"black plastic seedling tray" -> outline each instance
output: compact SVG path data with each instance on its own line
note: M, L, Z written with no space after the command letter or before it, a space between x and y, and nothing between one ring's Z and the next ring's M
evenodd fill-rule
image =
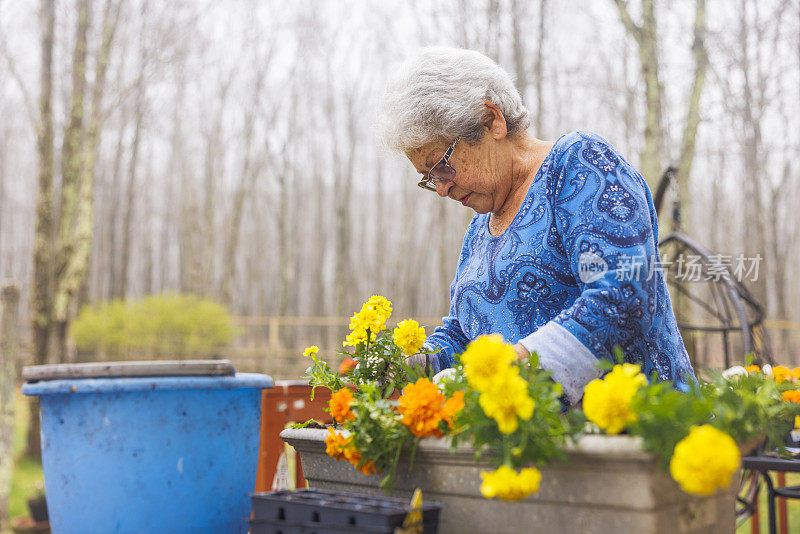
M327 526L320 523L294 523L279 521L266 521L250 520L250 534L393 534L395 527L359 527ZM434 524L423 523L423 533L435 533L438 525Z
M392 533L395 527L400 527L411 508L409 503L402 499L386 497L377 497L315 489L296 490L252 494L253 518L250 523L252 534L323 534ZM435 534L438 526L438 518L441 507L439 503L424 503L422 507L423 533L428 534Z

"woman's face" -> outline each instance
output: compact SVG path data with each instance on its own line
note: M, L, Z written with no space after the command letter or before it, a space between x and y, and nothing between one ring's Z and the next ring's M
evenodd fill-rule
M436 192L442 197L447 197L471 208L478 213L495 212L502 206L511 188L510 166L504 164L501 145L495 142L491 135L484 135L483 140L472 146L462 139L456 146L448 163L457 172L451 181L436 182ZM406 154L418 172L425 173L440 161L452 140L442 140L427 144Z

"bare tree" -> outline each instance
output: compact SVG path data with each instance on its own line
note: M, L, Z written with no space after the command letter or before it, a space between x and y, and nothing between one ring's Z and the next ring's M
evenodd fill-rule
M630 15L627 0L614 0L618 8L621 19L629 35L633 37L638 47L641 72L645 85L646 111L644 133L644 147L641 154L640 165L643 176L654 191L663 169L664 152L663 148L664 134L662 123L662 103L663 99L659 71L658 48L658 36L655 12L655 0L641 0L642 20L637 24Z
M761 76L760 51L750 49L749 33L751 25L758 35L764 30L761 23L758 3L742 0L740 4L739 19L740 68L743 78L742 88L741 119L743 128L744 200L744 208L747 220L753 222L745 227L745 245L748 255L757 255L767 238L765 226L762 221L765 205L762 190L762 180L761 173L763 166L762 119L766 103L765 78ZM767 302L768 297L765 276L755 283L755 296L762 302Z
M54 0L41 0L41 52L40 77L39 112L35 120L37 136L38 174L38 191L37 196L32 295L33 316L32 317L34 352L33 360L35 364L47 363L52 327L53 259L53 246L52 237L54 229L53 183L54 173L54 129L52 107L53 67L53 54L55 31L55 11ZM32 408L30 412L26 445L26 453L33 457L40 457L39 420L38 409Z
M794 316L799 289L791 262L796 214L792 211L798 150L792 119L799 112L796 89L786 86L798 71L796 0L740 0L732 10L704 0L683 3L689 9L667 10L666 3L649 0L588 3L582 11L561 10L548 0L454 0L442 3L375 4L353 16L336 7L254 2L224 10L184 1L163 8L146 0L72 0L63 6L98 8L87 22L83 108L71 99L77 29L69 10L69 31L59 32L51 68L50 109L50 153L37 91L7 91L0 102L2 112L28 111L36 135L37 155L17 150L28 132L7 121L0 151L4 173L0 235L4 272L36 275L30 294L32 319L53 317L52 234L59 227L59 310L71 317L87 279L91 284L90 298L137 297L152 291L190 291L225 299L237 313L348 315L361 298L380 289L396 303L397 314L443 313L469 210L418 191L409 164L383 156L370 129L371 109L387 74L416 45L453 44L486 52L514 73L532 116L532 132L543 138L557 130L592 128L656 164L643 172L651 182L670 158L679 166L680 198L685 210L715 200L709 208L684 214L684 229L720 248L763 254L764 290L771 314ZM120 5L126 6L111 51L105 107L92 135L103 28ZM19 56L16 65L7 51L24 41L24 29L0 32L1 75L31 89L40 84L27 78L32 60ZM90 163L96 176L93 207L77 201L87 190ZM619 32L595 29L608 16L621 17ZM34 177L37 163L47 179L34 200ZM88 234L94 235L87 261L81 261ZM720 224L741 212L747 224ZM83 109L80 127L72 124L71 110ZM3 6L0 22L17 18ZM583 39L571 38L574 31L587 31ZM93 219L93 230L77 223ZM35 224L43 239L32 240Z
M94 213L94 181L96 157L104 115L103 101L108 63L119 16L121 4L112 0L107 1L103 17L100 46L96 53L94 81L91 90L90 108L87 115L84 102L87 92L87 38L90 22L90 0L78 0L78 11L75 48L73 53L72 74L72 88L69 111L69 121L64 134L61 156L61 198L55 258L55 283L53 313L57 343L57 361L67 361L67 328L71 318L75 297L84 283L88 270L92 244Z
M14 399L19 377L18 368L17 339L16 332L18 321L18 307L20 292L18 285L14 281L6 280L0 288L0 530L8 529L8 499L10 494L11 482L14 460L13 448L14 422Z
M66 337L71 301L79 286L86 259L78 250L78 235L84 236L88 230L81 225L86 224L86 214L92 199L86 196L88 192L81 179L84 154L83 149L85 130L84 126L87 64L87 42L91 16L90 9L90 0L77 0L77 23L71 68L71 90L68 109L68 121L64 132L61 153L61 185L55 256L53 317L56 339L56 361L66 361Z
M695 156L695 152L697 132L700 121L700 105L703 88L705 84L708 61L708 55L705 45L706 23L706 0L695 0L695 14L692 50L695 66L692 87L681 141L677 175L680 201L682 206L688 208L690 204L689 179L692 166ZM689 225L688 216L688 209L684 209L684 224Z
M327 108L328 126L333 133L339 131L337 109L346 123L345 134L334 133L334 141L331 146L331 153L334 178L334 223L336 242L334 276L335 304L334 311L339 316L346 315L349 304L346 299L347 287L352 279L350 271L351 227L349 204L352 197L352 187L354 164L354 158L358 132L355 122L355 107L358 96L352 87L350 92L339 99L334 99L333 92L329 93ZM342 146L341 139L347 144Z
M525 7L527 3L516 0L512 0L510 7L513 62L517 85L525 102L530 106L528 73L531 68L531 62L527 61L528 48L525 43L524 34L528 33L526 24L529 20ZM533 123L534 135L541 138L545 138L545 133L543 129L543 118L545 114L543 101L544 97L544 51L547 23L547 0L539 0L538 7L538 28L536 44L533 54L535 59L532 64L532 76L536 91L536 107L533 116Z
M137 192L136 182L139 165L139 156L145 110L145 73L148 65L145 38L145 25L147 4L143 1L141 9L141 31L139 41L138 73L135 84L135 101L133 115L133 136L131 144L129 161L127 169L127 179L122 197L124 201L122 214L121 243L119 255L119 273L111 290L111 298L124 298L127 292L132 244L132 223ZM119 160L119 152L115 157Z
M223 120L231 84L234 78L233 72L226 72L221 78L218 90L213 117L208 127L203 133L205 148L203 188L204 192L203 215L203 240L202 263L203 274L202 279L202 294L209 295L213 294L211 290L214 272L214 254L216 249L217 235L215 227L217 219L216 215L219 205L218 188L219 175L222 171L223 141ZM208 104L203 101L202 108L206 109Z
M236 261L241 233L241 228L245 205L245 200L249 198L253 190L257 178L261 170L261 165L258 157L254 152L255 148L254 143L256 123L264 80L269 59L259 58L255 61L258 65L251 94L251 104L247 109L243 118L243 154L240 180L235 193L229 217L228 236L225 242L224 268L222 280L222 301L229 304L234 302L234 290L236 271Z

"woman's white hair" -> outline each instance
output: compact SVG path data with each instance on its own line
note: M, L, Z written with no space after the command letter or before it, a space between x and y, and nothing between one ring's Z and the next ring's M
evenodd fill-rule
M530 124L529 114L509 74L487 56L472 50L436 46L423 48L405 60L399 69L389 80L383 95L379 124L384 141L393 149L406 152L443 138L449 140L459 136L470 143L477 143L482 137L486 111L484 100L488 100L498 106L506 120L508 135L512 136L527 129Z

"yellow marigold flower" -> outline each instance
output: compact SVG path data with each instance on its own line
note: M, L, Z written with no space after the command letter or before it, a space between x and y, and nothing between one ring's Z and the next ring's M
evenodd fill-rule
M691 427L689 434L676 445L670 464L670 474L680 484L682 489L688 493L704 496L713 494L718 488L726 488L730 483L731 477L740 465L740 451L732 437L708 424L699 426L695 425Z
M303 353L304 358L305 357L311 357L315 356L318 352L319 351L319 347L314 345L315 346L310 346L305 349Z
M492 498L496 497L503 500L515 501L526 497L534 492L538 491L541 478L541 473L535 468L524 468L518 473L509 467L504 465L492 472L482 472L480 475L483 481L480 488L482 495L486 498Z
M639 416L631 410L631 399L641 386L646 385L647 381L644 375L640 373L640 366L626 363L621 365L615 365L611 372L602 379L596 379L587 384L584 391L583 404L583 410L587 418L609 434L616 434L623 430L627 425L637 420Z
M748 373L757 373L761 372L760 366L756 365L749 365L744 367Z
M333 428L329 427L328 429L328 433L325 438L326 450L327 454L337 460L341 460L346 458L346 452L350 447L351 437L347 437L340 433L337 433Z
M350 406L354 399L354 397L350 389L346 387L333 393L329 402L329 411L332 417L337 421L342 423L346 420L355 420L355 414L350 410Z
M385 297L378 295L374 295L369 298L366 304L370 305L378 314L384 322L390 318L392 310L391 303Z
M451 398L446 401L442 409L442 418L448 425L451 429L453 426L453 419L456 413L463 409L465 405L464 400L464 391L456 391Z
M781 396L785 402L792 402L800 404L800 391L794 390L789 390L782 393Z
M354 346L367 341L367 332L369 332L369 342L376 340L376 334L385 328L385 322L391 314L391 303L383 297L379 296L374 296L362 305L362 309L351 317L349 325L351 332L343 343L343 346Z
M517 374L516 369L509 368L506 372L493 376L489 383L480 394L479 403L485 414L495 420L501 433L510 434L517 430L519 424L518 419L527 420L532 417L535 404L533 399L529 395L527 382Z
M405 385L398 400L398 412L403 416L402 423L410 429L412 433L418 437L422 438L432 435L439 437L442 433L438 427L443 418L443 408L446 398L434 383L425 377L417 379L416 383Z
M794 422L794 430L800 430L800 415L795 415Z
M498 334L479 336L471 342L461 357L465 367L465 374L470 385L477 390L481 391L488 387L493 377L500 374L505 374L511 366L516 357L516 353L512 346L504 342L502 336Z
M779 384L787 380L793 380L794 376L793 371L787 367L783 366L773 366L772 369L773 376L777 384Z
M402 350L405 355L412 355L417 353L422 347L426 336L424 328L419 326L418 322L412 319L408 319L399 323L393 332L393 339L395 344Z
M366 330L359 329L352 332L346 336L346 340L343 342L343 346L355 346L362 343L365 343L367 339L367 334ZM376 337L375 333L370 332L370 342L374 341Z
M372 333L376 333L382 330L384 326L384 321L374 308L366 304L365 304L360 311L353 315L350 320L350 327L352 331L361 330L365 331L369 329Z

